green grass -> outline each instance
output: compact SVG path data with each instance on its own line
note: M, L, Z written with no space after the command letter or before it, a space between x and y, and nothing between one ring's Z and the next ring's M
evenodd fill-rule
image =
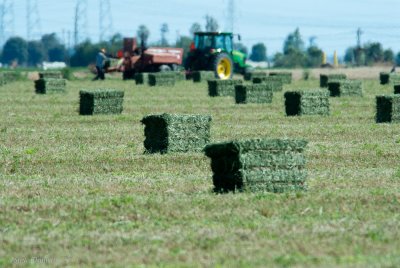
M344 266L378 266L395 267L400 265L400 129L399 124L375 124L375 95L392 93L392 86L381 86L378 79L364 81L364 98L331 98L331 116L285 117L283 95L284 91L318 87L320 80L294 81L292 85L285 85L283 92L274 93L273 104L236 105L232 97L208 98L207 83L180 82L174 88L137 86L131 81L108 80L104 82L69 81L66 94L35 95L33 82L17 82L0 87L0 266L18 266L22 264L34 266L137 266L276 266L329 267ZM200 153L155 155L143 154L144 131L140 121L145 115L162 113L212 114L211 142L260 137L305 139L310 142L306 150L309 190L303 193L273 194L214 194L209 159ZM79 116L79 90L100 87L125 90L124 111L119 115Z

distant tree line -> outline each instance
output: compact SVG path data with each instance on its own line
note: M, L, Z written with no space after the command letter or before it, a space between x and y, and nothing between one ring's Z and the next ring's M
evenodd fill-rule
M27 41L20 37L12 37L7 40L3 47L1 55L1 63L11 65L36 66L45 61L65 61L71 66L87 66L94 62L96 52L105 47L108 53L115 54L123 48L123 36L118 33L112 36L109 40L101 42L94 43L88 39L69 49L61 42L55 33L43 35L40 40ZM274 67L292 68L297 67L320 67L324 54L322 50L312 41L307 48L297 27L293 32L288 34L283 44L283 50L268 58L267 49L264 43L257 43L253 45L250 52L246 46L239 42L234 42L234 49L238 50L247 55L249 59L255 62L261 62L272 61ZM381 63L388 64L396 63L400 66L400 51L397 55L390 49L384 49L379 42L367 43L360 47L354 46L348 48L345 52L344 61L347 65L362 66L368 66ZM193 37L194 33L203 30L201 23L194 22L188 30L189 35L181 35L172 45L168 41L169 27L167 23L163 23L160 27L160 37L159 41L151 44L147 44L150 34L150 32L146 25L140 25L137 30L138 46L143 42L148 46L170 46L184 48L184 57L186 57L189 51L190 45L193 41ZM211 16L205 15L204 31L219 31L219 26L217 20Z

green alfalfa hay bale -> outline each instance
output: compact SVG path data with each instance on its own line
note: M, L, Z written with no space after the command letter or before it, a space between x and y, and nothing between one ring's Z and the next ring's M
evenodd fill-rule
M175 73L175 80L178 81L185 81L186 79L186 73L182 71L177 71L173 72Z
M136 73L134 77L136 85L146 85L150 82L147 81L149 81L148 76L150 74L146 73Z
M189 152L200 152L210 140L210 132L211 116L207 115L193 115L171 114L161 114L159 115L151 115L144 117L141 121L145 126L144 130L145 138L144 145L146 152L151 153Z
M267 77L267 73L266 72L258 71L254 71L250 72L246 72L244 75L244 80L249 81L253 81L254 78L263 78Z
M318 89L313 90L305 91L289 91L284 94L285 100L285 108L287 116L306 115L329 115L330 112L329 107L329 91Z
M328 87L328 82L332 81L333 80L337 81L338 80L342 80L347 79L347 75L345 74L320 74L320 87Z
M22 79L22 76L20 72L16 71L1 71L0 74L0 86L5 85L9 83L17 81Z
M400 123L400 95L396 94L392 95L386 95L376 96L376 122L379 123Z
M217 79L207 80L208 86L208 88L209 96L213 97L220 96L230 96L234 97L235 95L235 87L236 85L240 85L244 82L243 81L238 79L231 79L223 80Z
M386 72L380 72L379 77L381 86L382 85L389 84L390 78L390 74Z
M202 82L210 80L215 79L215 73L212 71L194 71L193 73L192 71L192 76L193 82Z
M66 80L64 79L60 79L50 78L44 79L40 79L35 81L35 92L38 94L57 93L64 93L66 90Z
M174 86L175 84L176 78L176 74L172 72L162 72L158 73L153 73L148 75L148 81L150 86Z
M283 89L283 83L281 78L276 76L269 76L265 77L256 77L252 79L253 84L258 84L263 83L268 84L272 87L274 92L282 91Z
M400 84L396 85L394 85L394 94L400 94Z
M39 78L42 79L46 79L50 78L57 79L61 79L63 78L62 73L61 71L42 71L44 72L39 72Z
M213 182L216 191L258 191L281 192L289 190L298 190L306 188L305 182L307 175L305 168L306 160L303 152L308 142L301 140L275 139L257 139L255 140L234 141L207 145L204 150L206 155L211 158L211 168L213 172Z
M350 96L363 96L362 80L336 80L336 81L328 82L328 88L331 97Z
M392 73L390 76L390 83L393 85L400 84L400 74L396 73Z
M237 104L254 103L272 103L273 95L273 88L267 84L262 83L264 84L243 85L239 85L235 86L235 100Z
M280 78L283 84L291 84L292 82L292 73L290 72L271 72L270 71L269 76L275 77L273 76Z
M99 89L95 90L80 90L80 108L79 113L82 115L109 114L120 114L123 110L123 105L124 91L112 89Z

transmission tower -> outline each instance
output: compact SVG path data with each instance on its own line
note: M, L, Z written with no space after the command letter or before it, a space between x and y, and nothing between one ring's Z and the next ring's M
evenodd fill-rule
M8 37L13 35L14 33L14 4L12 0L3 0L0 5L0 43L2 46Z
M100 32L99 37L100 41L104 41L105 39L110 37L113 33L113 24L111 8L110 1L108 0L100 0L99 24L99 30Z
M41 34L41 26L39 13L38 8L38 0L27 0L27 39L28 41L35 37L36 36L40 36Z
M74 29L74 47L87 37L87 11L88 1L86 0L77 0L76 6L75 8Z
M227 23L227 30L231 32L234 32L235 28L235 21L236 17L235 10L235 0L228 0L228 6Z

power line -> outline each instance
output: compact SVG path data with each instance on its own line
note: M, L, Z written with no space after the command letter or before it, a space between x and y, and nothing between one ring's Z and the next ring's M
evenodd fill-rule
M36 0L27 0L27 7L26 12L27 10L27 17L26 15L27 20L27 24L26 28L27 32L27 40L29 40L37 34L39 37L41 34L41 26L39 13L38 8L38 1Z
M113 33L113 22L112 18L110 1L108 0L100 0L99 25L99 29L100 33L99 37L100 41L103 41L109 38L110 38Z
M77 2L75 8L74 29L74 46L76 46L82 39L87 37L87 0L77 0Z
M0 6L0 44L3 45L7 38L12 35L14 34L14 5L13 1L9 0L3 0Z
M228 3L228 8L227 21L228 28L227 30L231 32L234 32L235 25L235 0L229 0Z

